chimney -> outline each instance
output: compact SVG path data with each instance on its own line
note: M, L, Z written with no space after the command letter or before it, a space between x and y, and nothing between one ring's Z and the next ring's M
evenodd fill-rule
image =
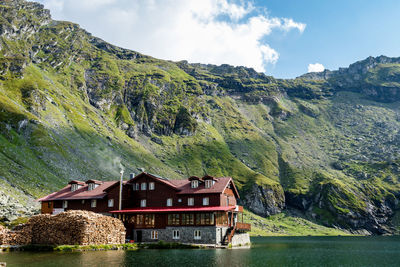
M123 176L124 172L122 169L120 172L121 177L120 175L120 181L119 196L119 210L122 210L122 192Z
M130 173L130 179L133 179L135 177L135 173Z

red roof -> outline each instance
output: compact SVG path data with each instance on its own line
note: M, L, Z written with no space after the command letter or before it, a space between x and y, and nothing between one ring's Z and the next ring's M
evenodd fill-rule
M172 184L173 182L179 190L178 194L198 194L219 193L223 193L226 188L232 180L232 178L230 177L219 177L221 178L216 178L213 186L209 188L205 188L205 186L203 185L199 185L199 187L195 188L191 188L191 182L187 180L171 180Z
M129 180L127 183L130 184L134 183L136 179L140 178L138 177L146 176L154 179L171 187L175 189L177 189L175 185L171 182L174 180L170 180L153 174L142 172L142 173Z
M213 179L215 182L213 186L209 188L205 188L204 185L201 185L197 188L191 188L191 180L199 178L202 182L202 178L195 177L197 176L192 176L188 179L176 180L170 180L148 173L143 172L127 182L130 183L134 183L136 179L144 175L148 177L152 178L169 186L177 190L177 194L196 194L223 193L226 187L227 187L231 181L233 185L233 190L237 195L239 199L239 195L231 177L225 177L215 178L211 176L205 176L204 178L209 179Z
M111 213L146 213L165 212L186 212L207 211L225 211L234 210L236 206L212 206L206 207L203 206L199 207L155 207L137 208L133 209L121 210L111 211Z
M55 192L37 200L38 201L42 201L65 200L72 200L95 199L100 199L105 198L106 194L104 190L118 182L116 181L106 181L92 190L88 191L88 185L82 187L75 191L71 191L71 185L68 185L59 191Z

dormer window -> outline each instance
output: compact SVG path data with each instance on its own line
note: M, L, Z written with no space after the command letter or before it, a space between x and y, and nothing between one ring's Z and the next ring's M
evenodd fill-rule
M95 183L89 183L88 186L88 191L94 190L96 186Z
M205 183L205 188L211 188L213 186L214 182L214 181L210 179L211 180L206 180Z
M199 182L198 180L192 180L191 183L191 188L198 188Z
M71 187L71 191L73 192L79 189L79 188L78 184L72 184Z

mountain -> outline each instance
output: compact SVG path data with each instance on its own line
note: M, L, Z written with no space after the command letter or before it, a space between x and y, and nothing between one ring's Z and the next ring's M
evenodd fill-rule
M295 79L277 79L244 67L222 66L165 61L115 46L93 36L74 23L52 20L49 12L40 4L18 0L0 2L0 215L8 219L21 215L30 215L37 207L34 199L58 189L71 179L90 179L117 180L121 168L126 168L126 173L144 170L169 178L184 178L191 175L233 176L241 194L241 204L253 212L264 217L290 210L320 224L350 230L354 232L375 234L394 233L399 230L400 168L400 112L398 103L400 91L400 58L371 57L335 71L306 74Z

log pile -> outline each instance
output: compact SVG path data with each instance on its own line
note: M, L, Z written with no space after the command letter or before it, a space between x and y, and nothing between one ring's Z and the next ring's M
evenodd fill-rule
M118 219L87 211L68 211L53 216L46 214L38 215L31 218L29 222L32 226L32 244L74 245L87 245L110 244L118 244L125 243L125 228L122 222Z
M4 244L3 243L4 238L5 240L5 236L8 231L7 230L4 226L0 225L0 245Z
M19 230L10 230L6 228L2 227L0 229L0 245L24 245L31 244L31 228L29 224L24 224L26 225L19 226Z
M21 225L12 231L0 228L0 244L9 245L44 244L49 245L89 245L112 244L120 244L125 243L125 228L122 222L118 219L87 211L68 211L55 215L51 215L45 214L34 216L29 220L27 224Z

